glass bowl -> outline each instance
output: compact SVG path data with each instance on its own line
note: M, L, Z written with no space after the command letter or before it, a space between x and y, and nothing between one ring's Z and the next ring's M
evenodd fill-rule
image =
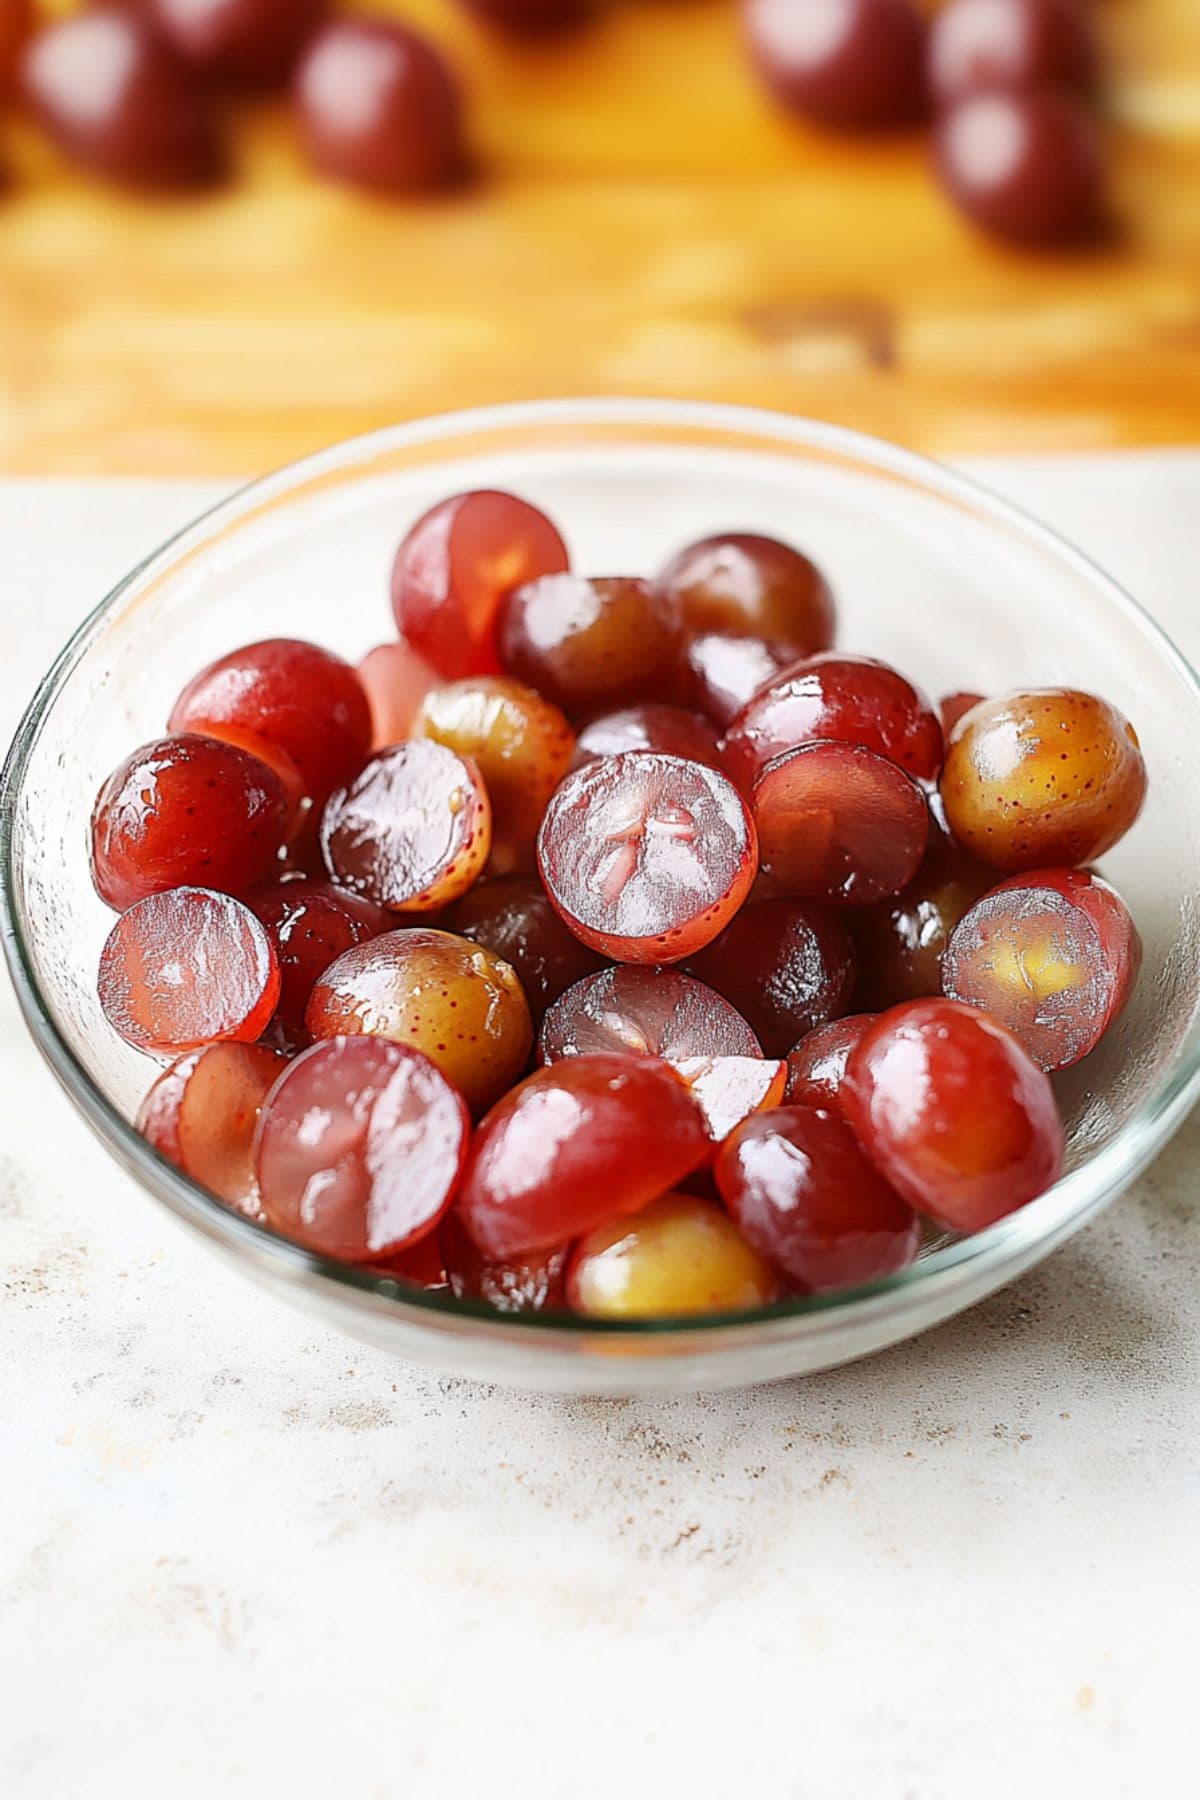
M1194 790L1200 759L1200 690L1194 673L1137 605L1077 550L963 478L877 440L777 414L686 403L598 400L502 407L409 424L343 444L259 481L209 512L136 568L78 630L41 685L12 745L0 792L5 947L26 1021L72 1101L118 1161L166 1208L249 1276L349 1333L407 1358L473 1376L549 1390L620 1394L721 1387L815 1371L894 1343L960 1311L1046 1256L1121 1193L1179 1125L1200 1081L1200 814ZM150 1149L129 1123L156 1067L116 1040L98 1012L96 958L113 918L91 889L87 853L89 809L101 780L130 747L162 732L170 700L201 664L241 643L273 635L312 637L355 659L392 632L386 582L396 541L420 511L448 493L481 485L510 487L545 507L566 532L577 567L599 573L648 572L687 539L727 527L774 533L803 544L831 574L840 604L839 642L896 662L933 692L1068 683L1101 692L1135 721L1152 778L1145 815L1104 866L1133 908L1147 956L1133 1003L1098 1051L1057 1083L1069 1130L1068 1169L1053 1190L975 1238L930 1244L910 1271L872 1286L730 1318L635 1326L504 1316L326 1262L227 1209Z

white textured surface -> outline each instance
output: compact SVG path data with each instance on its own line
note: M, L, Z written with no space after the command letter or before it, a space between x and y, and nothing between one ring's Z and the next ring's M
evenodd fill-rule
M302 1800L540 1794L697 1796L699 1800L1010 1800L1010 1795L1174 1796L1194 1781L1194 1686L1200 1636L1197 1123L1194 1119L1138 1190L1048 1264L961 1320L882 1357L816 1379L717 1397L631 1403L542 1400L425 1376L312 1327L225 1271L112 1168L35 1060L6 985L0 984L0 1788L5 1800ZM0 483L0 739L71 626L111 580L217 490L195 485ZM989 467L992 480L1085 544L1199 656L1200 453Z

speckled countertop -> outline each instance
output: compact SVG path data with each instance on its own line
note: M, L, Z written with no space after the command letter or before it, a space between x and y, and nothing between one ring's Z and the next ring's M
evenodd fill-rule
M1175 1796L1193 1782L1196 1649L1200 1640L1197 1118L1132 1194L1056 1257L964 1318L871 1361L805 1381L719 1396L632 1402L539 1399L425 1374L348 1343L264 1298L189 1239L112 1167L42 1069L0 982L0 1791L5 1800L392 1800L392 1796L698 1796L702 1800L999 1800L1002 1795ZM212 495L211 485L0 483L4 560L0 732L6 738L35 680L84 608L148 546ZM1137 592L1195 655L1200 453L991 466L990 478L1076 537Z

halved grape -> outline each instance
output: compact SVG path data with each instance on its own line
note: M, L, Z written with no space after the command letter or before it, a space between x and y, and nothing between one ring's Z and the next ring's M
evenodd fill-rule
M218 1040L255 1041L266 1029L279 998L280 976L274 950L264 927L249 909L234 898L197 887L179 887L136 902L117 921L101 953L97 991L105 1017L123 1039L140 1050L175 1054Z
M661 570L656 583L677 597L686 630L691 636L719 631L790 644L796 659L828 649L834 638L835 616L833 598L824 575L806 555L778 539L751 533L724 533L694 542L676 554Z
M383 933L392 923L389 915L371 902L324 881L290 878L254 892L248 902L272 938L280 970L281 992L275 1019L289 1043L306 1042L305 1013L315 982L346 949Z
M865 747L919 779L933 779L941 766L943 747L941 727L926 696L895 669L872 658L831 651L797 663L758 691L730 724L726 744L726 766L733 779L748 792L767 763L798 746L822 739Z
M963 1232L979 1231L1038 1196L1056 1180L1063 1164L1063 1129L1050 1081L1007 1028L974 1008L948 999L923 999L881 1014L851 1053L840 1097L846 1118L875 1166L914 1207L948 1228Z
M634 1215L594 1229L574 1248L566 1281L571 1308L587 1317L617 1321L694 1316L754 1310L772 1302L779 1286L773 1270L745 1241L728 1215L717 1204L685 1194L670 1192Z
M787 1064L781 1060L768 1061L759 1056L717 1055L688 1057L674 1060L673 1064L686 1081L704 1113L709 1133L715 1144L722 1142L736 1126L753 1113L778 1106L783 1099L787 1080Z
M513 591L502 605L499 627L500 654L505 669L549 697L574 717L659 697L672 679L682 640L678 606L668 595L633 577L588 578L560 573L531 581Z
M321 822L321 842L325 863L338 885L394 911L420 913L437 910L462 895L479 876L490 852L492 829L490 801L482 777L474 764L427 738L402 743L372 755L352 784L331 796Z
M744 802L724 776L695 762L649 753L630 753L590 763L566 777L547 807L538 841L539 868L548 894L571 930L593 949L618 961L667 964L693 954L717 935L748 894L756 873L757 847L753 823Z
M374 1037L345 1037L314 1045L293 1061L266 1100L258 1126L254 1156L264 1216L274 1228L328 1257L356 1263L394 1257L434 1228L454 1196L467 1152L471 1124L461 1096L427 1058L415 1050Z
M898 892L915 876L925 850L929 831L928 807L917 785L892 762L860 745L820 741L807 743L769 763L754 783L753 804L763 870L777 888L802 898L834 905L866 906Z
M570 1246L563 1245L532 1251L507 1259L486 1259L468 1236L455 1207L445 1214L440 1227L440 1244L450 1288L455 1297L482 1301L503 1313L523 1313L566 1309L565 1275Z
M451 1080L477 1113L493 1103L523 1072L532 1046L533 1026L521 984L510 966L485 948L444 931L416 928L389 932L346 950L315 983L306 1013L306 1029L317 1040L344 1034L371 1034L419 1049Z
M446 679L501 670L496 639L497 615L506 595L525 582L568 570L567 547L549 518L525 500L500 491L478 490L453 496L437 504L413 526L398 549L391 577L392 606L401 636Z
M703 1162L712 1147L702 1112L683 1079L666 1063L654 1058L610 1054L575 1057L537 1071L504 1097L479 1124L459 1201L460 1221L488 1260L507 1260L534 1249L559 1245L596 1226L638 1210Z
M333 789L347 782L358 772L367 754L371 735L370 713L366 695L356 671L339 657L305 640L278 638L249 644L211 663L186 686L172 709L169 725L172 732L193 732L238 743L270 760L270 750L281 751L301 773L305 793L319 806Z
M769 1057L782 1057L802 1035L838 1015L850 1001L854 971L853 945L836 916L801 902L778 898L751 902L737 915L714 942L690 963L691 970L728 1000L748 1022Z
M221 1042L187 1053L162 1073L142 1100L135 1126L156 1150L221 1199L252 1217L261 1216L254 1182L252 1150L257 1121L265 1097L288 1061L283 1054L260 1044Z
M715 1173L720 1193L746 1240L786 1277L791 1287L804 1292L824 1292L874 1281L903 1269L915 1259L921 1232L913 1210L870 1164L843 1118L821 1109L791 1106L751 1117L733 1132L717 1155Z
M754 1033L738 1012L712 988L676 969L613 966L586 977L565 992L546 1013L539 1039L539 1058L544 1063L554 1063L565 1057L609 1051L658 1056L673 1062L694 1057L761 1057L762 1052Z
M437 741L471 762L483 778L492 808L491 866L503 874L533 864L535 840L546 805L571 763L576 736L562 711L531 688L507 676L475 676L434 688L425 696L414 722L413 736Z
M429 690L439 682L439 675L407 644L398 642L377 645L359 662L357 671L367 697L371 716L373 750L387 748L409 737L422 702Z
M182 886L201 885L243 896L277 870L289 815L288 796L277 774L256 757L213 738L185 735L155 740L130 753L99 790L91 821L93 881L100 898L119 911L151 894Z
M1070 1066L1089 1054L1122 1010L1132 990L1141 961L1141 941L1127 908L1113 889L1093 873L1071 870L1045 870L1009 879L979 900L962 918L949 941L941 972L946 995L981 1008L1010 1028L1041 1068L1051 1071Z

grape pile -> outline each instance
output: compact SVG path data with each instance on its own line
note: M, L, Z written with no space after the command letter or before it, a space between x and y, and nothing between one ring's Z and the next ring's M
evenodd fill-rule
M1049 1075L1086 1057L1121 1013L1138 974L1140 940L1126 906L1092 866L1136 821L1147 787L1134 729L1100 697L1064 688L946 698L939 712L912 679L878 659L836 648L832 584L799 548L743 532L706 537L649 575L591 576L572 569L564 536L529 501L491 490L451 496L411 525L390 570L396 636L353 667L327 649L285 638L244 645L197 674L170 709L167 734L131 752L101 787L91 820L95 890L118 915L102 953L98 996L113 1031L166 1064L138 1115L147 1141L224 1202L326 1256L511 1311L534 1308L629 1320L735 1311L881 1279L913 1261L924 1220L956 1233L978 1231L1041 1194L1059 1175L1064 1135Z

